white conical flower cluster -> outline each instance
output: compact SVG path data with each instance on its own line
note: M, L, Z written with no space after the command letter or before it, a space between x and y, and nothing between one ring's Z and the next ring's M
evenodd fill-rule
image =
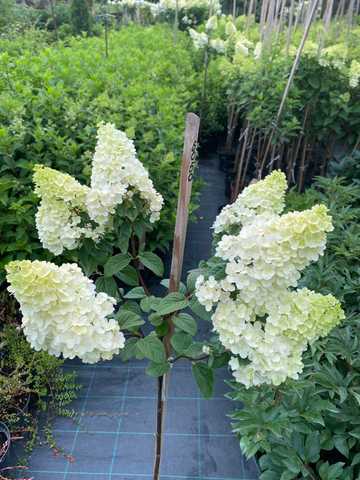
M93 227L86 213L86 197L89 191L88 187L81 184L71 176L41 165L35 165L34 172L35 193L41 200L40 204L35 217L38 234L43 247L47 249L56 255L61 254L64 249L73 249L77 248L83 238L91 238L97 241L101 234L101 229Z
M163 202L163 198L155 189L147 171L137 158L136 151L133 141L129 139L125 133L116 129L113 124L102 124L98 131L98 140L92 165L91 186L86 199L86 203L90 218L102 225L107 225L110 216L114 214L116 207L122 203L125 198L130 198L135 192L145 201L145 209L150 215L150 221L154 222L159 219Z
M6 267L7 273L7 279L10 285L8 289L19 302L23 316L22 325L26 338L35 350L43 350L53 355L71 359L76 356L88 363L94 363L102 359L111 359L124 346L125 340L117 322L113 319L106 318L113 313L115 300L104 293L96 293L94 283L84 276L80 268L75 264L64 264L60 267L48 262L23 260L10 262Z
M98 140L93 162L90 188L81 184L71 176L41 165L36 165L34 173L35 192L41 200L36 216L36 225L42 245L56 255L61 254L64 249L74 249L80 246L82 238L90 238L97 242L111 223L110 220L116 209L125 199L130 199L136 192L144 202L144 213L150 215L150 222L158 221L163 203L163 198L155 189L147 171L137 158L134 144L124 133L118 130L111 124L102 124L98 131Z
M331 295L324 296L305 289L295 290L289 288L296 287L302 270L322 255L326 245L326 235L333 227L325 206L319 205L303 212L293 212L283 215L286 181L283 173L276 171L263 180L247 187L234 204L225 207L216 220L214 226L217 236L222 235L216 246L216 256L224 262L225 276L220 274L220 278L200 276L196 283L196 294L199 301L209 311L216 306L212 320L221 342L235 356L230 363L236 379L248 387L264 383L280 384L288 377L297 378L303 367L302 355L309 343L326 334L345 317L338 301Z

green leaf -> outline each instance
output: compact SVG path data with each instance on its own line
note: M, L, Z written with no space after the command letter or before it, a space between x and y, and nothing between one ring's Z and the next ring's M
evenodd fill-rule
M193 374L199 388L204 398L211 398L213 391L214 380L213 369L209 368L207 364L200 362L202 363L197 363L193 364L192 369Z
M348 458L349 454L349 449L347 443L346 437L344 436L335 436L334 438L334 442L335 448L347 458Z
M305 452L305 458L308 463L315 463L319 460L320 456L320 436L319 432L313 432L306 437L304 454Z
M151 333L151 334L144 338L138 341L137 348L142 355L155 363L162 363L166 361L165 349L163 344L160 340L155 333Z
M197 331L197 324L195 320L189 314L183 313L181 313L177 315L177 316L173 318L173 322L176 327L181 330L193 336L196 335Z
M170 364L169 362L165 362L159 363L150 362L146 369L146 373L151 376L158 377L163 375L168 372L170 368Z
M188 288L189 292L193 292L195 290L195 286L196 280L197 278L200 274L198 270L192 270L194 271L190 271L187 277L187 290Z
M98 264L97 259L94 257L88 254L85 249L81 249L79 252L79 262L86 276L90 277L89 276L96 271Z
M127 253L128 249L129 240L131 235L131 227L129 223L123 223L119 228L118 232L117 243L122 253Z
M156 297L151 295L152 296L148 296L142 299L140 303L141 308L144 312L148 313L152 310L156 310L156 306L157 306L160 300L160 299Z
M166 315L171 313L182 309L188 307L188 301L183 294L176 292L175 293L171 293L164 297L160 302L157 308L156 312L160 315Z
M279 478L279 474L273 471L269 471L269 470L260 475L260 480L278 480Z
M195 315L204 320L209 321L211 320L211 312L207 312L205 308L199 303L194 294L189 305L190 309L192 310Z
M163 322L164 321L163 317L155 313L151 313L148 318L152 325L153 325L156 327L160 326Z
M128 266L131 260L131 256L126 253L122 253L113 256L107 261L104 267L104 274L106 277L110 277L115 274L123 270L124 268Z
M97 279L95 283L97 292L104 292L111 296L112 297L118 300L120 297L117 285L115 279L112 277L106 277L102 276Z
M168 289L169 289L170 281L169 279L164 279L159 283L163 286ZM179 287L179 292L184 294L185 296L186 292L186 285L185 287L184 283L180 282Z
M136 287L132 289L125 295L124 294L124 298L129 299L140 299L145 297L146 295L143 287Z
M160 277L163 275L164 270L164 266L162 260L157 255L152 252L141 252L143 253L139 254L139 259L143 265L153 272L156 275Z
M193 358L197 358L203 355L203 346L204 344L200 342L192 342L192 343L187 349L184 353L185 355Z
M124 268L121 272L117 273L116 275L121 281L127 285L134 287L139 285L139 281L137 271L133 266L129 265L128 266Z
M281 480L292 480L298 476L298 474L293 472L288 471L284 471L281 476L280 479Z
M193 341L192 336L184 332L176 332L172 335L171 340L171 344L175 350L178 354L182 354L183 353L189 348Z
M120 356L121 360L125 362L128 361L136 356L136 345L138 341L139 340L135 338L131 338L126 341L124 348L120 351Z
M127 310L133 312L139 316L143 315L141 309L139 305L136 301L129 300L122 304L121 310Z
M124 330L128 330L142 325L145 323L143 319L138 315L131 311L122 309L114 315L119 324L121 329Z

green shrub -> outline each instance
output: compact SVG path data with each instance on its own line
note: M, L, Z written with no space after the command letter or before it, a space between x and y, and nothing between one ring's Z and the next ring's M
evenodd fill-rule
M244 408L232 415L234 431L239 435L241 448L247 456L258 455L262 472L261 480L319 479L324 480L354 480L360 478L360 382L359 378L360 364L360 335L359 296L360 246L359 242L360 226L360 187L357 183L347 184L344 180L319 178L313 187L302 195L292 192L288 195L289 210L305 209L320 201L328 206L333 217L335 229L328 237L328 246L324 256L318 262L307 269L302 279L302 284L324 294L331 293L341 300L346 311L346 321L326 338L316 342L304 355L305 370L298 381L288 381L278 387L264 386L247 390L234 382L230 397L243 402Z
M34 217L36 202L32 189L32 168L35 163L42 163L73 175L83 182L89 180L90 164L96 140L96 127L99 121L112 122L134 139L140 159L148 169L158 191L164 196L166 203L161 219L156 225L149 242L152 247L164 248L172 237L176 211L178 179L186 111L197 109L198 78L194 70L187 37L179 32L178 45L174 48L171 28L163 26L145 28L132 26L110 34L110 56L106 60L103 38L75 38L47 46L44 40L34 56L34 50L23 45L22 36L13 42L0 41L0 50L4 44L4 52L0 56L0 237L1 267L13 258L45 258L34 229Z
M80 34L84 32L90 35L92 28L92 18L91 13L89 7L88 0L72 0L71 7L71 19L73 30L75 34Z

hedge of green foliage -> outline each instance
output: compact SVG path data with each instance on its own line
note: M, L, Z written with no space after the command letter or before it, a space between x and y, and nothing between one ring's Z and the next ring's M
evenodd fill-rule
M106 58L103 38L73 38L48 46L39 34L18 37L15 41L0 40L0 187L0 269L13 258L36 258L42 255L34 226L34 215L36 200L32 191L32 168L35 163L41 163L71 174L84 183L89 180L90 164L96 140L96 126L101 121L112 122L134 139L140 159L148 168L157 190L163 194L166 204L161 217L149 240L153 247L164 248L172 236L176 210L178 178L182 147L185 115L188 110L196 110L199 80L194 69L187 36L179 32L177 45L174 49L172 30L165 26L144 27L131 26L110 34L109 45L110 58ZM39 44L35 55L33 47L37 40Z
M261 480L319 479L324 480L354 480L360 478L360 323L359 306L360 284L359 280L360 264L359 236L360 232L360 186L358 181L348 181L336 178L319 178L315 184L302 195L290 193L288 199L289 209L305 209L320 201L328 206L333 217L335 229L329 236L326 253L317 263L309 267L302 280L306 286L324 294L332 293L341 300L347 316L346 321L326 338L315 343L304 355L305 370L298 381L288 381L278 387L264 386L247 390L233 383L234 390L229 396L243 402L244 408L233 415L234 431L239 434L242 449L247 456L259 455L262 473Z

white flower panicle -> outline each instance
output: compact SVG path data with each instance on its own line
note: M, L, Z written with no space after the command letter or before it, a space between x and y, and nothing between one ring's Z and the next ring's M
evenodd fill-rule
M205 28L207 32L211 32L211 31L216 29L218 25L217 18L217 16L216 15L212 15L207 21L205 25Z
M217 52L217 53L222 54L226 52L226 42L219 38L215 38L210 40L210 47Z
M89 238L98 239L101 232L93 228L89 222L83 222L86 215L86 207L85 202L89 189L87 186L82 185L69 175L41 165L35 165L33 178L35 185L35 193L41 200L40 205L36 214L36 225L39 237L43 246L57 256L62 253L64 249L73 249L78 247L82 238Z
M195 30L191 28L189 30L189 34L193 42L195 49L199 50L204 48L208 46L209 44L209 39L208 35L204 32L200 32L200 33Z
M113 124L101 124L98 130L98 139L92 165L91 188L87 194L86 203L90 218L102 226L106 225L118 206L127 198L131 198L134 192L138 193L145 203L152 222L158 220L163 203L163 198L155 189L147 171L137 158L134 143L128 138L124 132L117 130Z
M216 246L216 256L224 261L225 277L220 278L199 276L195 286L195 293L200 303L209 311L216 307L211 319L221 342L235 356L230 364L236 379L247 387L264 383L280 384L289 377L296 379L303 368L302 355L308 344L325 335L345 317L338 301L331 295L321 295L306 289L289 290L297 286L301 271L323 254L326 243L326 234L334 229L325 205L317 205L306 211L281 214L284 208L284 198L287 184L283 173L276 171L263 180L251 185L244 190L233 205L224 208L214 224L215 232L222 235ZM237 229L234 234L227 233L232 228Z
M10 262L6 267L7 273L7 279L10 285L8 289L19 302L23 316L22 325L26 338L35 350L43 350L53 355L71 359L77 356L86 363L94 363L102 359L111 359L124 346L125 340L117 322L113 319L108 319L107 316L112 314L115 300L104 293L96 293L94 283L84 276L80 268L75 264L64 264L60 267L48 262L23 260Z
M350 66L349 75L349 85L351 88L355 88L359 85L360 75L360 64L357 60L353 60Z
M234 203L225 207L217 217L213 226L215 233L220 233L225 232L233 225L241 226L253 220L255 216L263 214L279 214L283 211L285 204L285 194L287 187L286 177L281 171L275 171L260 182L257 182L246 187L242 193Z
M339 70L344 69L345 65L348 54L348 50L346 44L340 43L328 47L322 50L319 60L319 64L324 67L328 67L330 66Z

